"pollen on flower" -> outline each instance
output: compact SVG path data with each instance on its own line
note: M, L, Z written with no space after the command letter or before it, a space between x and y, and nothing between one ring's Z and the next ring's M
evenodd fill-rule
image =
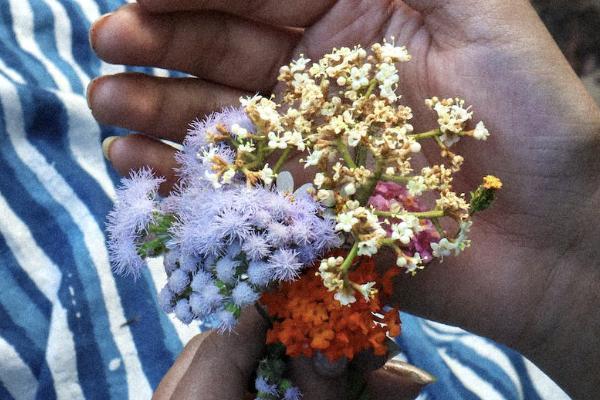
M483 184L482 186L487 189L489 189L498 190L502 188L502 183L500 179L492 175L488 175L483 178Z

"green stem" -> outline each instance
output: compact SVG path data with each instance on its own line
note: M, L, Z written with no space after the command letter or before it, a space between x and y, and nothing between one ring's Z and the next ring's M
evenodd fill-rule
M409 212L406 214L412 215L418 218L422 219L426 219L439 218L444 216L445 214L443 210L431 210L424 212ZM383 211L374 211L375 215L382 217L390 217L395 218L398 214L397 212Z
M385 181L390 181L392 182L404 184L411 180L411 179L415 177L416 176L408 176L392 175L388 175L384 174L383 176L382 174L382 180Z
M411 138L415 140L419 140L436 137L441 135L442 134L441 130L438 128L433 130L421 133L407 135Z
M339 151L342 156L348 167L352 168L356 168L357 167L355 163L354 162L353 158L348 149L348 148L341 138L338 138L336 142L338 151Z
M373 92L377 84L377 81L374 77L370 82L370 83L367 90L365 94L365 98L369 98L370 96Z
M441 237L444 237L446 234L438 218L432 218L431 221L439 234L440 234Z
M278 159L274 167L273 166L273 171L275 174L278 173L283 166L285 162L291 154L292 149L288 144L288 146L282 153Z
M351 266L354 259L357 255L358 251L358 240L355 239L355 241L350 251L344 260L340 268L344 274L348 272L348 271Z

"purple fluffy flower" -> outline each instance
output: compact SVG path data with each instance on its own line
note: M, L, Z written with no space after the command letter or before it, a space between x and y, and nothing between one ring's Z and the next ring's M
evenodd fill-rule
M237 322L236 316L232 313L224 310L217 313L217 317L219 321L218 326L218 330L221 332L231 332L235 326Z
M199 318L203 318L213 312L220 304L220 300L213 301L217 299L211 298L213 299L208 298L205 293L200 294L195 292L190 295L189 300L189 304L191 309L195 316Z
M232 291L231 298L236 305L242 307L251 304L255 303L259 298L259 294L252 289L252 287L245 282L239 282Z
M197 292L201 292L204 290L205 286L212 282L212 278L211 274L203 271L199 271L194 275L190 286L191 286L192 290Z
M110 259L114 270L120 274L138 276L145 263L137 251L138 241L144 236L146 227L153 221L153 214L157 209L158 186L165 180L161 178L156 178L149 169L142 169L136 172L132 172L128 178L123 178L121 182L122 186L117 190L117 197L114 208L109 214L107 227L108 233L108 246Z
M283 400L299 400L303 397L302 396L300 389L297 387L293 387L286 389L286 390L284 394Z
M165 269L165 272L169 275L179 267L178 262L179 256L179 252L176 250L169 250L165 255L163 261L163 265Z
M248 268L247 272L248 278L251 283L256 286L261 287L267 286L269 282L273 279L273 272L267 262L259 261L251 261Z
M229 131L232 125L236 124L250 132L255 132L255 128L243 110L239 108L229 108L217 113L214 113L202 121L197 120L190 124L190 128L184 141L182 151L177 154L177 160L181 166L179 172L182 178L186 181L191 181L197 177L203 177L205 168L199 159L198 155L208 144L206 138L207 133L216 133L216 126L219 124L223 125Z
M212 283L207 285L201 293L205 303L211 308L214 309L222 302L224 298L220 291L218 287Z
M194 315L192 313L187 299L181 299L176 303L174 311L177 318L185 324L189 324L194 319Z
M238 261L234 260L227 256L226 256L219 260L216 264L216 272L217 278L223 282L228 283L232 282L235 279L236 269L238 265Z
M176 269L171 275L168 280L167 286L175 293L179 294L183 292L190 282L189 274L184 271L180 269Z
M220 293L218 288L213 283L205 286L204 290L201 292L193 292L189 298L189 303L193 313L200 318L204 318L212 313L220 307L224 298Z
M175 294L166 286L160 290L158 297L158 301L160 306L164 312L169 313L173 312L174 308L175 300Z
M276 222L272 222L267 227L267 231L266 238L269 244L274 247L280 247L286 245L291 239L290 231L288 227L282 223Z
M263 234L259 234L253 233L248 236L242 246L242 249L250 260L258 260L266 258L270 253L270 247L267 240Z
M304 265L298 260L297 254L298 255L297 251L288 249L277 249L271 256L269 260L270 268L275 279L283 281L292 281L298 277Z
M266 378L262 376L258 376L255 381L255 386L256 390L260 393L276 396L278 395L277 386L278 385L273 384L269 384Z
M185 254L180 257L179 261L180 265L180 268L184 271L193 273L194 272L198 269L198 266L199 258L196 256L188 254Z

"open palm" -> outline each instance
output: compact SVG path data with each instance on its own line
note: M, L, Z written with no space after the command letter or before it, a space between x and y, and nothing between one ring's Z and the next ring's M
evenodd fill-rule
M559 317L577 318L566 306L555 302L556 298L577 289L576 279L585 267L573 262L587 232L581 216L594 215L592 205L599 200L594 180L600 171L599 140L600 113L563 57L527 1L413 0L404 2L389 0L309 0L300 2L293 0L141 0L96 23L92 29L92 44L101 58L111 63L160 67L182 71L200 78L158 78L137 74L125 74L97 79L88 90L91 109L99 121L180 142L190 121L225 106L238 104L239 96L274 90L278 68L300 53L313 60L334 47L370 44L394 36L397 43L406 45L414 60L400 66L400 87L403 102L414 109L416 131L431 129L436 124L422 100L432 96L462 97L474 106L475 118L484 120L493 135L486 144L462 141L456 148L467 160L457 187L465 191L478 185L481 176L490 172L501 177L506 185L493 209L476 218L472 248L460 257L429 268L415 278L402 278L398 284L397 298L406 310L464 327L523 349L535 347L541 332L553 327ZM135 134L112 142L109 155L116 169L122 173L148 164L173 180L172 148ZM540 313L554 306L553 314Z

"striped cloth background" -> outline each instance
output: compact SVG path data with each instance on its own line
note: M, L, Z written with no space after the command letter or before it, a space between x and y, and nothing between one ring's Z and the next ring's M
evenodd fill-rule
M153 261L150 269L136 282L116 277L111 273L105 244L104 219L110 208L117 178L102 158L100 143L103 137L124 133L114 128L98 126L89 112L84 93L90 79L101 74L121 72L126 69L101 63L89 49L87 29L93 20L122 4L120 0L0 0L0 399L148 399L186 342L198 331L198 327L184 326L164 315L156 306L156 293L163 280L159 259ZM514 352L460 330L404 315L404 334L400 341L406 359L438 376L438 382L430 386L421 397L433 399L561 399L567 397L530 363ZM168 75L165 71L137 68L143 72Z

